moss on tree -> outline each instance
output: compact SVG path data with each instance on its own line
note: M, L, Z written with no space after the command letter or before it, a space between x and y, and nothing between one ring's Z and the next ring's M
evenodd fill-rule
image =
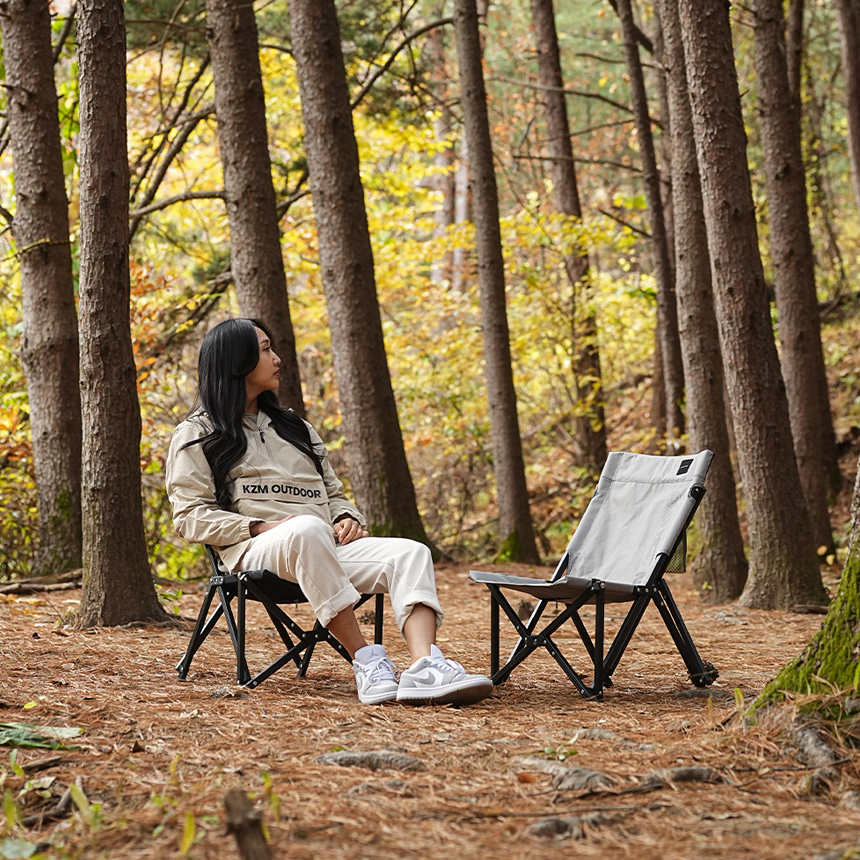
M851 532L848 558L842 575L838 592L819 631L814 635L800 655L783 669L765 688L754 706L755 711L770 703L784 698L785 693L813 694L829 694L835 690L856 692L860 687L860 472L859 470L852 501Z

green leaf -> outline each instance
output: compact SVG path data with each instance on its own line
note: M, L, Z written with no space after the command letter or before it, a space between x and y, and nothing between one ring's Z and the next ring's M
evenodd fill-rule
M0 745L20 747L57 749L71 749L76 747L64 745L61 741L75 737L81 734L83 730L77 727L54 726L37 726L29 723L13 721L0 723Z
M0 857L4 860L21 860L21 858L31 858L35 854L37 846L34 844L22 839L12 838L5 838L0 841Z

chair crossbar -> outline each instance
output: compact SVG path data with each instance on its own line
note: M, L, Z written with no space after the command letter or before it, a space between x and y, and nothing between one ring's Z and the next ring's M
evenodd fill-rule
M346 647L317 620L309 630L304 628L282 608L281 604L307 603L306 598L299 587L266 570L245 571L234 574L222 573L217 556L212 548L206 547L212 572L196 622L184 655L176 667L180 681L185 679L195 655L220 619L224 618L236 658L237 684L253 689L291 661L297 666L296 677L305 677L317 643L324 642L349 663L352 659ZM276 659L255 675L250 672L246 657L245 638L248 600L259 603L265 611L286 650ZM364 594L355 605L356 609L371 599L375 599L374 643L382 643L384 594ZM216 595L219 603L211 610ZM231 604L236 599L235 615Z

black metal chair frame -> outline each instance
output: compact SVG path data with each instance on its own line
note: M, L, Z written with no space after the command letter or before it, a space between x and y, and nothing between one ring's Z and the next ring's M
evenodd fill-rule
M311 629L304 629L281 608L281 604L307 603L307 598L297 584L284 580L269 570L256 570L227 574L221 571L217 554L212 547L206 546L212 572L197 620L185 653L176 667L180 681L185 679L195 655L222 616L224 616L236 657L237 684L253 689L291 661L297 666L297 678L305 676L317 642L323 642L329 645L349 663L353 660L344 646L317 620ZM251 675L245 654L246 609L248 600L258 602L263 606L286 649L284 653L256 675ZM365 594L356 604L355 609L375 597L374 643L382 644L384 594ZM220 603L209 616L211 604L216 594ZM230 603L236 598L237 603L235 617Z
M668 567L680 552L682 557L686 550L686 531L705 492L704 486L694 486L690 491L695 503L672 554L661 553L657 556L647 584L633 587L632 599L618 598L606 600L606 583L596 579L579 596L565 604L565 609L539 631L535 631L547 605L564 601L541 599L527 621L523 622L502 592L505 586L485 582L491 595L491 679L495 685L503 684L518 665L538 648L545 648L585 699L602 699L604 687L612 687L612 676L649 603L655 604L688 670L691 681L696 687L707 687L717 679L718 673L714 666L700 657L664 577ZM561 651L552 637L568 621L572 622L592 662L593 678L591 686L586 684ZM607 653L605 653L605 607L607 602L628 602L632 604ZM520 636L506 664L500 667L500 607ZM578 611L593 600L595 607L594 634L593 639ZM564 554L549 582L563 578L568 566L568 553Z

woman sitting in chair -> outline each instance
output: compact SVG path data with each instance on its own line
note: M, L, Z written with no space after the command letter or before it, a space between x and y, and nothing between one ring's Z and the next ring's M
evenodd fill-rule
M494 687L486 676L466 673L459 663L446 659L435 643L436 630L443 616L437 595L430 549L418 542L398 537L370 537L362 514L349 502L329 462L324 443L309 424L278 404L279 364L268 328L256 319L230 319L214 327L204 338L198 361L198 399L192 412L175 430L168 454L166 483L177 530L186 540L213 545L230 572L265 568L301 586L318 620L342 643L352 657L359 699L365 705L394 700L410 704L471 704L488 696ZM366 643L352 609L362 593L389 593L396 622L409 648L413 664L399 676L383 645Z

